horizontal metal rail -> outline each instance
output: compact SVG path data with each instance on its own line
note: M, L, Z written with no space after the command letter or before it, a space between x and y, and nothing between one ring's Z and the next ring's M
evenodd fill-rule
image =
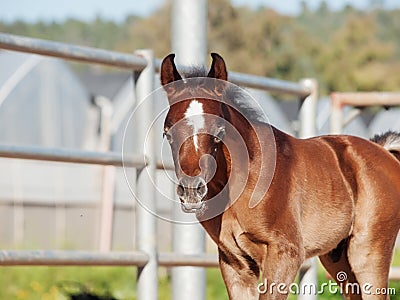
M32 53L81 62L90 63L95 63L110 66L124 68L137 71L143 70L147 65L146 60L140 56L105 50L91 47L79 46L58 42L50 41L41 39L31 38L8 34L0 33L0 48L15 51Z
M173 164L171 163L164 163L160 161L159 160L156 164L156 168L160 170L172 171L176 169L175 168Z
M102 152L86 151L61 148L47 148L28 146L18 146L0 145L0 157L7 158L36 160L47 161L70 163L105 165L122 166L136 168L143 168L149 162L144 162L143 157L137 156L126 156L122 159L121 153L113 152Z
M45 265L50 266L136 266L143 267L148 261L148 256L141 252L105 252L65 250L4 250L0 252L0 266L22 266L26 265L35 266L41 266ZM212 268L219 267L218 258L217 254L210 254L192 255L172 253L158 253L158 265L162 267L178 267L182 266L205 267ZM310 265L306 263L301 266L302 270L308 269Z
M218 256L215 254L191 255L174 253L173 253L160 253L158 257L159 266L168 267L188 266L203 267L219 267Z
M229 72L229 80L234 83L238 85L272 92L277 92L297 96L304 98L310 95L311 91L300 84L283 80L265 77L235 72Z
M333 105L339 107L346 105L361 107L370 106L400 106L400 92L335 92L331 94L331 100Z
M229 72L229 81L240 86L268 91L273 92L278 92L301 97L304 98L310 95L311 91L302 85L298 83L277 79L235 72ZM156 71L160 72L161 64L161 60L157 59L155 65L156 67ZM185 66L177 66L179 70L184 72L190 70L190 68Z
M127 68L131 70L140 71L146 67L147 63L145 59L135 55L111 51L95 48L68 44L40 39L24 37L10 34L0 33L0 48L23 52L33 53L50 56L87 63L94 63L123 68ZM310 91L301 84L287 81L235 72L229 72L230 81L238 85L275 92L279 92L304 97L309 95ZM161 60L157 59L155 65L158 72L160 69ZM185 69L183 66L179 68Z
M400 267L391 267L389 273L389 280L400 281Z
M57 250L4 250L0 252L0 266L21 266L25 265L36 266L41 266L45 265L50 266L138 266L140 267L145 266L148 261L148 256L141 252L109 252L79 251L67 250L69 251ZM198 255L187 255L171 253L160 253L158 257L159 265L165 267L187 266L210 267L218 267L218 259L217 255L210 254Z

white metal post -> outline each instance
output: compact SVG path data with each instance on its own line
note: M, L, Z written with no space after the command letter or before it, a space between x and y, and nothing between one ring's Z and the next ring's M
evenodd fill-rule
M207 43L207 0L172 0L172 50L176 55L176 60L178 64L189 66L194 65L205 65L206 61Z
M113 233L114 204L115 184L116 168L113 166L104 166L102 172L102 189L101 194L100 217L100 227L99 250L105 252L110 251L112 247Z
M312 137L316 135L316 115L318 96L318 82L314 79L308 78L300 81L300 84L310 91L310 95L303 99L302 100L299 112L300 129L299 134L299 138L305 138Z
M102 170L102 187L100 209L100 227L99 250L105 252L110 251L112 247L112 239L114 207L115 177L115 173L116 171L114 166L104 166ZM107 97L97 96L94 101L99 108L101 113L100 136L99 150L105 152L110 151L111 141L111 122L113 111L112 103Z
M205 65L206 60L207 42L207 0L172 0L172 50L176 55L176 62L181 65L196 65L200 66ZM205 299L205 291L206 287L205 278L205 269L197 267L175 267L172 271L172 299L177 300L187 299L196 300L201 300ZM182 254L200 254L205 252L205 233L203 228L198 224L186 225L174 224L173 229L173 251ZM188 221L196 221L195 216L188 215Z
M299 138L307 138L312 137L316 135L316 115L318 96L318 82L314 79L304 79L299 82L307 89L311 91L310 95L303 99L301 105L299 112L299 119L300 123ZM300 292L298 296L299 300L317 300L317 295L313 293L307 294L302 291L313 291L312 288L317 289L317 285L318 281L317 276L317 258L310 258L310 267L305 271L300 272Z
M149 258L149 262L143 267L138 267L137 288L137 300L158 300L158 275L156 221L156 217L149 212L155 212L156 208L155 195L155 188L152 183L155 178L155 160L156 154L154 142L154 134L151 125L153 118L153 101L150 96L154 89L155 72L154 67L154 56L152 50L139 50L134 52L147 60L147 67L138 75L136 83L136 108L133 121L135 125L135 143L137 146L137 150L150 160L148 165L138 173L136 191L137 200L136 205L136 240L137 250L147 254Z
M331 95L331 107L330 128L330 133L333 134L341 134L343 131L343 106L340 101L335 95L333 92Z

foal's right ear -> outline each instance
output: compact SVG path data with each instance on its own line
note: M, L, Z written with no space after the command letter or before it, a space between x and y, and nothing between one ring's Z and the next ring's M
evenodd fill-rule
M171 53L163 59L161 66L160 76L161 78L161 83L164 87L164 89L168 92L166 93L174 92L174 88L170 85L169 84L175 81L179 80L183 79L182 78L176 68L174 61L175 54Z
M207 77L214 78L221 80L227 81L228 79L228 74L226 69L226 65L224 60L219 54L215 53L211 53L212 58L212 62L209 73L208 73Z

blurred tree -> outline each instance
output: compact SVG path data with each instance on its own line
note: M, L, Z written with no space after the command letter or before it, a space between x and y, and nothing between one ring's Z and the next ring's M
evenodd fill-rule
M384 7L385 1L386 0L371 0L367 1L369 2L369 7L375 9L382 9Z
M300 6L301 4L301 11L300 15L302 16L310 14L310 9L309 9L307 1L303 0L302 0Z
M322 16L325 16L330 13L330 10L326 0L322 0L319 5L317 9L316 13Z
M343 91L361 90L365 91L376 90L383 90L393 88L386 83L385 78L378 79L376 74L381 74L386 72L382 67L385 63L389 63L393 55L393 45L389 42L382 42L376 39L376 33L377 29L373 19L370 15L352 15L343 26L334 33L330 46L325 48L318 60L318 64L319 70L323 77L328 91L338 90ZM378 68L381 72L375 72L374 68Z
M266 7L259 7L254 10L244 7L233 6L229 0L208 0L208 46L209 50L221 53L226 59L228 67L232 70L296 81L303 77L314 77L318 79L323 93L335 90L400 90L400 10L390 10L376 9L368 11L361 11L348 4L341 11L331 12L326 1L322 1L315 11L310 9L304 0L302 4L302 12L297 16L284 16ZM63 22L39 22L31 24L20 21L9 23L0 22L0 31L23 35L121 51L130 53L139 48L153 48L157 57L162 57L170 51L170 30L171 6L169 0L165 5L145 19L130 14L122 23L116 23L105 20L99 16L91 22L87 23L74 19L69 19ZM370 0L371 6L382 5L383 0Z
M120 51L131 52L137 49L142 49L146 48L153 49L156 56L161 57L170 52L170 43L171 5L167 3L166 5L155 12L150 16L146 18L138 19L131 16L127 18L124 24L124 29L126 33L126 37L120 40L114 45L114 49L119 49Z

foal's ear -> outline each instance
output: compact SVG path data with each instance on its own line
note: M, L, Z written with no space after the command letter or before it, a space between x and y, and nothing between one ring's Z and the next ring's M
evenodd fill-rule
M171 53L163 59L161 66L160 76L161 78L161 83L164 87L168 93L173 91L169 89L175 89L172 87L167 87L165 86L177 80L181 80L182 78L177 70L177 69L174 62L175 54Z
M207 76L209 77L227 81L227 72L225 63L223 59L219 54L215 53L211 53L212 58L212 62L210 70Z
M212 58L212 62L210 70L207 76L207 77L211 78L220 79L214 83L214 85L213 89L216 95L218 96L222 96L224 92L226 87L227 75L226 67L225 63L223 59L219 54L215 53L211 53Z

